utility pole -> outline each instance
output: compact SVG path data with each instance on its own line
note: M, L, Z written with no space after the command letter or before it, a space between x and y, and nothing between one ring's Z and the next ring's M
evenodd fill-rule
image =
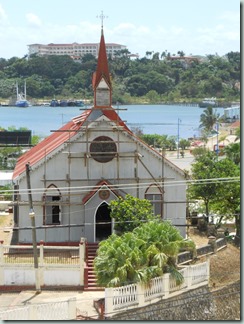
M32 195L31 191L30 174L30 165L28 162L26 165L26 170L27 186L28 192L29 206L30 210L29 215L31 220L32 232L33 253L34 259L35 278L36 286L36 292L41 293L39 276L38 263L38 254L37 247L36 232L35 219L35 215L33 207Z
M216 124L217 138L216 150L217 158L218 160L219 152L219 142L218 138L219 130L219 124L217 120Z
M180 136L179 125L181 121L178 117L178 124L177 139L177 158L179 158L179 146Z

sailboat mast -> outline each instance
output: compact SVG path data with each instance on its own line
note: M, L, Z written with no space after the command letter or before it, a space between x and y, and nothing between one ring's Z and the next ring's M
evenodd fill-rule
M26 101L26 80L24 83L24 98Z

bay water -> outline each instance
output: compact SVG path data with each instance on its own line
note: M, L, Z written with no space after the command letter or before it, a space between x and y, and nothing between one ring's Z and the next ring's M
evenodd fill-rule
M122 120L126 123L129 128L133 130L139 127L144 134L156 134L172 136L178 136L187 139L199 136L200 115L203 113L204 109L194 106L170 105L115 105L114 107ZM74 117L83 113L85 108L75 107L60 107L38 106L33 106L25 108L13 107L6 107L0 106L0 127L6 128L13 126L16 128L24 127L30 129L33 135L37 135L43 138L51 134L50 130L57 130ZM224 112L224 108L216 108L216 111L222 116Z

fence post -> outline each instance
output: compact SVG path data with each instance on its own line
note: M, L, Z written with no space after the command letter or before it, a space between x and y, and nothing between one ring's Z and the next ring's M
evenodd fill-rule
M28 320L40 320L37 317L37 305L33 304L29 304L28 307Z
M68 300L68 316L69 316L68 320L76 320L76 298L72 298Z
M166 299L169 297L170 291L170 275L169 273L165 273L163 276L163 291L164 295L163 298Z
M105 310L104 312L106 317L107 315L108 314L113 313L114 309L113 308L113 288L105 288Z
M137 284L136 285L137 298L138 302L138 307L143 307L145 304L144 292L144 288L142 284L139 283Z
M210 257L208 254L206 262L207 272L207 279L209 285L210 275Z
M187 268L187 289L191 289L192 284L193 268L194 267L190 266L188 267Z
M40 251L39 262L39 274L40 286L44 285L44 241L42 240L41 239L39 247Z
M83 286L84 286L84 271L85 255L85 250L86 240L85 238L81 238L80 240L79 247L79 254L80 270L80 285Z
M42 239L40 242L40 258L39 263L40 261L40 266L43 266L44 264L44 249L43 248L44 242Z
M0 285L4 285L4 248L3 244L4 242L2 239L0 242Z

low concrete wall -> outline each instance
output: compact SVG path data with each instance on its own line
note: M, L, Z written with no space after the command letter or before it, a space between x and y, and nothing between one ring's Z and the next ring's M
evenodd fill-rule
M206 320L236 320L240 319L240 283L238 282L217 291L211 292L208 286L201 287L191 291L182 294L175 297L152 304L145 307L131 310L112 316L107 316L106 320L152 320L156 320L173 321L177 320L181 321L188 320L197 320L201 321Z

